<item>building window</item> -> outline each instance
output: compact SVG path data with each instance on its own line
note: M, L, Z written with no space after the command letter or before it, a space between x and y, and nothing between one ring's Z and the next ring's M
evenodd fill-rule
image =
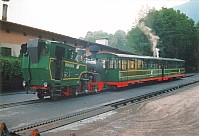
M7 31L5 32L10 33L10 30L8 29L5 30Z
M27 36L26 32L23 32L23 36Z

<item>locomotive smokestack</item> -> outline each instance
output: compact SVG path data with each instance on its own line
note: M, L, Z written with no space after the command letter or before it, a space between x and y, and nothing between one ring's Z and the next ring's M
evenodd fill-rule
M91 54L91 59L95 59L96 57L96 52L97 54L100 50L100 48L98 46L94 45L93 45L89 47Z

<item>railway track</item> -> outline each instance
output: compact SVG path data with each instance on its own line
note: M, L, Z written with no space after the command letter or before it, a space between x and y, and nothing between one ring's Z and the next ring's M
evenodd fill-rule
M31 100L18 102L8 103L2 104L0 105L0 109L9 108L19 106L32 104L45 102L43 101L45 100L41 100L37 99L38 100Z
M172 87L156 91L157 92L154 92L131 98L114 102L93 108L71 114L56 118L47 120L42 122L40 122L26 126L18 128L11 130L12 133L15 133L21 135L30 135L31 130L36 129L38 129L40 133L43 133L56 128L66 125L85 119L111 111L116 109L122 106L126 106L128 104L135 104L143 102L151 99L156 98L161 96L170 95L176 92L178 92L177 90L184 88L199 82L199 80L195 81L193 81L189 83L186 83Z

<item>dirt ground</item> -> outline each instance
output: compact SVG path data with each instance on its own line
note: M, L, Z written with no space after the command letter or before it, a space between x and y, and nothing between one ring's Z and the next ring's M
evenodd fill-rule
M176 94L159 99L149 101L146 103L135 105L131 105L102 115L66 126L52 131L42 135L49 136L55 136L53 135L60 136L93 136L198 136L199 134L199 84Z

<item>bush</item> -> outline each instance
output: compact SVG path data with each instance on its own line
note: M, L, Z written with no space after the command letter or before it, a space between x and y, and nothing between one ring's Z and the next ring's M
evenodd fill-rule
M16 85L20 83L22 79L21 63L21 61L22 63L21 58L13 57L0 56L0 83L1 81L0 86L0 91L6 91L12 89L10 88L15 89L19 89L14 87L12 86L14 85L18 86L20 85ZM11 84L6 84L9 82ZM5 89L7 90L4 90Z

